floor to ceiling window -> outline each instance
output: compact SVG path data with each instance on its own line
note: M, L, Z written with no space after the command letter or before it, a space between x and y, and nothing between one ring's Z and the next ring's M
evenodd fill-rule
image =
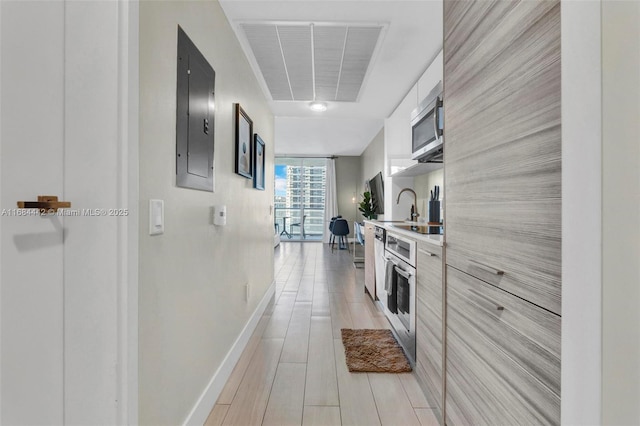
M275 178L276 182L275 199L275 220L276 226L281 235L281 240L312 241L322 241L324 229L324 217L326 186L326 158L288 158L280 157L275 159Z

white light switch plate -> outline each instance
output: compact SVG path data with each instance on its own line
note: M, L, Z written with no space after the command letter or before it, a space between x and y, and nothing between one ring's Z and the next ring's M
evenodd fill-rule
M158 235L164 233L164 200L150 199L149 204L149 235Z

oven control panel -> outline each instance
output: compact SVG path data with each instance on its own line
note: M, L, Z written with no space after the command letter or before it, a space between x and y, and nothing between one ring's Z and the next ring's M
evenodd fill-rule
M415 268L416 264L416 249L417 245L416 241L391 233L387 232L385 246L386 250L409 264Z

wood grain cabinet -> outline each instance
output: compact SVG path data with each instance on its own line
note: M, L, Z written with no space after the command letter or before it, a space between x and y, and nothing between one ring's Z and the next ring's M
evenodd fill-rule
M417 255L416 304L416 373L430 403L436 410L437 417L442 420L443 396L443 284L442 276L443 268L442 248L431 244L419 242Z
M365 287L374 301L376 298L375 287L376 289L375 280L375 239L374 235L375 231L375 227L372 223L365 222L364 227L365 251L364 265L365 273Z
M444 2L445 17L444 68L446 217L447 263L557 314L561 313L560 265L561 257L561 200L560 5L558 1L520 1Z
M447 267L447 299L448 303L447 322L447 424L452 425L560 424L560 317L451 267Z
M560 2L556 0L509 1L503 0L473 1L444 0L444 139L446 221L446 378L445 415L447 424L560 424L561 214L561 131Z

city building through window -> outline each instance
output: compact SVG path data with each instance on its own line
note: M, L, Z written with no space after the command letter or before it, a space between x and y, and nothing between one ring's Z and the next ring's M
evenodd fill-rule
M281 157L275 159L275 222L281 234L281 239L322 241L324 231L324 217L326 186L326 159L320 158L285 158Z

